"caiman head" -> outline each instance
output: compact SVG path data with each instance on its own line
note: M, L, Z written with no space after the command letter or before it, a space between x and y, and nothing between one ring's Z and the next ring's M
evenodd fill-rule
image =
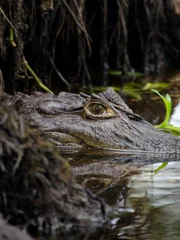
M71 149L95 149L129 151L167 152L172 153L178 152L180 147L177 146L178 139L169 134L157 130L149 123L141 117L133 113L131 109L127 106L119 95L110 88L107 89L107 90L99 94L92 94L91 96L83 94L77 94L62 92L57 96L52 94L36 93L30 96L21 94L16 98L16 109L28 119L33 120L40 130L45 133L48 139L56 144L60 148L66 150Z

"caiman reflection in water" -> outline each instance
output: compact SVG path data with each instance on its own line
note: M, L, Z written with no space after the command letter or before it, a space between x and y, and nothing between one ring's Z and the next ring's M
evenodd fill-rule
M179 175L180 163L177 159L177 155L173 160L176 162L168 162L168 157L152 155L142 155L138 156L130 155L123 155L119 156L110 157L96 156L78 156L71 162L74 170L74 174L79 182L90 188L100 196L104 198L106 202L115 210L109 213L111 220L111 227L104 238L105 239L123 239L138 240L140 239L157 240L161 239L166 240L172 239L174 240L179 239L180 233L180 219L179 215L180 211L180 191L179 187L180 179ZM160 161L167 161L166 168L156 171L162 163L156 163ZM139 164L143 158L145 162L154 163L154 164L144 166Z

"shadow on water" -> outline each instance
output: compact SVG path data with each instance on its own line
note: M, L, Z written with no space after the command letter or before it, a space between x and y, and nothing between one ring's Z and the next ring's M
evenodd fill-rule
M140 239L157 240L161 239L166 240L172 239L173 240L179 239L180 235L180 220L179 216L180 212L180 160L180 155L155 155L151 154L145 155L141 154L105 155L88 153L82 154L64 156L69 160L73 167L73 171L76 178L79 183L83 184L104 199L111 209L107 213L111 220L111 224L107 232L102 234L102 239L108 240L113 239L125 239L138 240ZM168 162L163 169L161 168L162 162ZM98 239L96 237L92 239Z

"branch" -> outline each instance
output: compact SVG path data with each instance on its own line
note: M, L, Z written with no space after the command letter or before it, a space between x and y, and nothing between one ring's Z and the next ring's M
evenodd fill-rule
M40 87L47 92L52 93L54 93L48 88L47 88L37 76L30 66L29 65L25 58L26 57L23 57L23 61L27 69L33 77L38 85Z

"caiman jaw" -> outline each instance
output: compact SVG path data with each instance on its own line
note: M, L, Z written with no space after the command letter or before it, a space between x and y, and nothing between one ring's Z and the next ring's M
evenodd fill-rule
M53 131L49 132L45 132L47 139L58 147L62 150L76 150L87 148L87 146L86 144L82 142L82 140L76 138L69 134L65 133L64 133Z

